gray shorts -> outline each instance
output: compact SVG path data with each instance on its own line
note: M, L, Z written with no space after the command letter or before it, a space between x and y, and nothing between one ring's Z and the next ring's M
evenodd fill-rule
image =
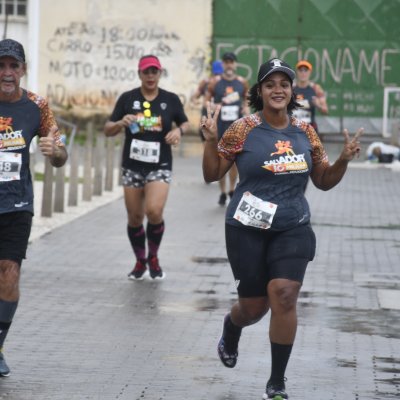
M170 184L172 177L172 171L164 169L154 170L150 170L144 169L135 171L130 169L122 168L122 185L128 187L142 188L148 183L156 181L161 181Z

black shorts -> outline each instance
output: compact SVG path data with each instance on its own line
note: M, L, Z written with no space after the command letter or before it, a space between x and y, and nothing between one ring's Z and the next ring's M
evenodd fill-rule
M0 260L10 260L15 261L20 265L22 261L26 256L26 252L32 224L32 213L25 211L16 212L0 214Z
M302 225L287 231L272 231L238 227L226 224L225 230L227 253L236 284L239 297L258 297L267 295L267 285L270 280L280 278L294 280L302 283L308 263L315 257L316 239L310 224Z

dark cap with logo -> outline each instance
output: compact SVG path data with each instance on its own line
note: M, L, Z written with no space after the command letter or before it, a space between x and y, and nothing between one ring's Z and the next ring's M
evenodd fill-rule
M5 39L0 41L0 57L11 57L15 59L20 62L25 63L25 54L23 46L18 42L12 39Z
M283 61L277 58L275 58L266 62L260 66L257 80L259 84L270 75L275 72L280 72L285 73L289 77L292 82L296 75L294 70L290 66L290 65Z
M224 61L237 61L237 55L232 52L228 52L223 54L222 59Z

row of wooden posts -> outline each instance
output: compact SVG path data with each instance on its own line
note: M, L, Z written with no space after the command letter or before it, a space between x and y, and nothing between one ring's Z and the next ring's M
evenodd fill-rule
M82 181L82 201L91 201L93 196L101 196L103 191L113 191L114 185L114 173L116 166L115 155L118 150L115 137L105 137L103 132L94 133L94 127L92 122L88 122L86 131L87 135L84 147L73 141L67 146L69 154L69 158L65 166L59 168L55 168L51 165L49 160L45 157L44 165L43 188L41 210L41 216L46 217L51 217L54 212L65 212L65 197L66 179L68 179L68 195L67 202L68 206L78 206L79 197L79 182ZM119 173L117 185L121 185L121 178ZM83 168L83 176L79 177L79 171ZM31 169L35 170L35 164L31 165ZM67 178L66 176L67 169L69 173Z

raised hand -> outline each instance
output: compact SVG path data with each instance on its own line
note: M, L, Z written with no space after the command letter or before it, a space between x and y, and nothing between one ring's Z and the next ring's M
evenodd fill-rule
M342 152L340 156L341 159L347 161L351 161L356 156L358 159L360 152L361 148L360 147L359 137L363 134L364 130L364 128L359 128L353 138L351 140L348 130L346 129L343 130L344 142L344 146Z
M58 128L55 126L53 126L46 137L41 137L39 140L39 147L43 155L51 157L55 155L57 151L58 147L56 141L55 135L58 131Z
M218 116L222 105L217 105L215 106L213 102L207 102L207 116L202 116L200 123L200 127L204 136L207 141L218 140L218 133L217 124Z

